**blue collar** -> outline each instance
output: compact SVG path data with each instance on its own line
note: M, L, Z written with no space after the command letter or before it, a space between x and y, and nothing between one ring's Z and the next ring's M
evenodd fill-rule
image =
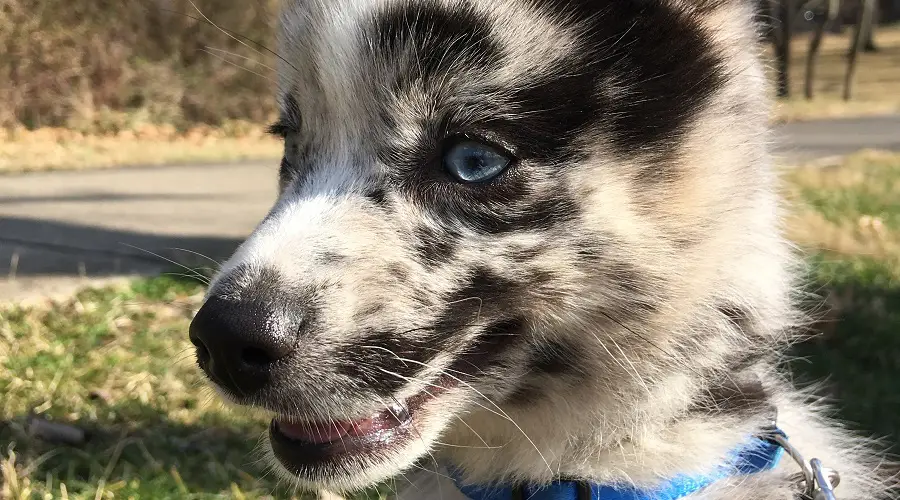
M717 481L731 476L751 474L776 468L785 450L770 438L754 437L749 443L731 454L733 458L706 476L677 476L662 483L655 489L638 489L629 485L602 485L576 481L561 480L547 485L524 485L519 487L501 486L476 486L463 484L458 471L450 470L451 476L462 493L472 500L675 500L695 492ZM777 428L770 432L786 437L785 433Z

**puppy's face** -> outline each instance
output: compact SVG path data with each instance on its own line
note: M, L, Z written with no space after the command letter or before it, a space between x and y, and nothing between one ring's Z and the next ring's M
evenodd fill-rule
M223 268L190 330L200 365L227 398L275 413L269 436L273 457L303 485L344 489L370 485L416 463L466 413L535 404L548 393L583 388L595 397L641 390L615 352L643 353L647 366L655 363L654 349L640 350L672 311L683 290L674 267L703 236L703 221L674 222L686 205L677 196L693 184L695 166L684 160L699 119L727 83L725 55L703 23L717 8L669 1L291 0L283 13L279 46L281 119L272 130L286 138L279 197L270 213Z

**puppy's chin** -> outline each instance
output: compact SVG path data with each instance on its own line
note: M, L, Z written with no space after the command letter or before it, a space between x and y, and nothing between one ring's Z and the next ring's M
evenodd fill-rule
M382 409L375 410L371 415L354 420L335 420L327 422L311 422L277 415L270 424L265 445L266 456L283 480L302 489L311 490L328 490L341 493L346 493L368 488L408 470L429 453L431 447L455 417L453 409L461 407L463 396L458 389L449 386L442 389L432 389Z

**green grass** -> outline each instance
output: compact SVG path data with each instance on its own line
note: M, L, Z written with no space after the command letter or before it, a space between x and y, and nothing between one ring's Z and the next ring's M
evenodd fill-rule
M864 432L886 437L894 452L900 452L900 394L896 384L900 377L900 154L862 152L834 165L801 168L787 174L789 197L796 205L790 228L791 237L809 253L811 276L810 290L826 297L829 310L815 327L821 335L796 347L793 354L799 357L790 364L793 372L806 381L826 380L827 387L840 404L842 417L852 426Z
M163 277L139 280L126 287L86 290L67 301L31 307L0 307L0 498L288 498L293 493L267 476L254 449L268 422L260 416L224 407L211 395L194 364L185 331L202 295L202 286L186 279ZM797 347L791 367L799 379L811 381L829 377L830 387L842 401L842 415L857 427L900 443L900 393L894 386L900 378L900 155L869 152L855 155L837 165L799 168L788 171L786 195L795 205L788 235L809 252L812 271L809 288L827 298L832 313L816 326L824 335ZM90 439L77 447L50 443L29 434L28 416L32 414L87 430Z
M0 455L0 498L243 498L288 497L292 493L267 477L254 449L267 424L263 418L224 408L208 391L195 367L185 332L202 292L201 285L187 280L164 277L136 281L128 288L86 289L70 301L37 308L10 308L0 311ZM28 416L33 413L52 421L68 423L86 431L89 439L80 447L48 443L29 435Z
M817 266L818 284L828 289L834 310L826 322L820 325L821 336L796 347L794 354L800 357L792 362L793 372L802 376L803 380L816 381L825 379L841 407L841 415L850 426L866 433L888 438L894 452L900 452L900 393L897 389L897 381L900 376L900 282L897 278L897 268L879 259L863 256L852 258L822 252L812 259Z

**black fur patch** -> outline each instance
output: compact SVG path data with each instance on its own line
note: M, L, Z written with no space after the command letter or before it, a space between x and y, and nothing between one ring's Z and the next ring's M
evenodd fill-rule
M556 376L573 373L578 371L581 365L580 360L582 350L576 346L566 342L560 341L546 341L534 347L529 364L531 371L535 373Z
M343 348L337 357L339 373L366 383L381 394L391 394L399 389L418 373L440 353L462 351L451 368L460 372L473 374L496 359L506 345L512 344L510 337L518 334L524 326L524 319L504 319L513 298L517 297L518 284L505 279L485 268L478 268L473 273L468 283L448 297L444 311L432 325L426 325L405 331L385 331L373 332ZM462 348L466 335L483 322L497 317L472 340ZM401 376L391 375L386 372L392 372Z
M520 292L522 288L519 283L505 278L484 267L474 269L467 283L448 296L445 301L446 305L444 310L435 323L433 330L440 338L445 338L455 332L459 332L485 321L497 320L522 307Z
M757 377L747 374L736 374L722 378L721 382L713 384L692 406L692 411L710 414L751 414L768 410L769 395L762 383Z
M450 297L448 303L456 303L477 298L479 306L478 314L497 315L509 311L510 307L526 305L516 303L516 299L522 299L519 295L522 288L519 283L498 274L486 267L479 266L474 269L466 286L462 287Z
M525 405L534 403L544 396L547 377L555 378L568 377L570 381L580 380L583 365L581 357L583 350L568 342L557 340L547 340L532 346L527 366L528 374L523 382L510 394L505 398L507 402L518 405Z
M346 347L338 357L341 373L368 383L378 391L397 391L404 383L399 381L404 377L414 377L441 352L455 352L456 358L448 369L451 373L475 375L487 367L501 360L506 349L519 343L521 333L527 327L525 318L510 315L510 305L520 298L517 292L521 288L517 283L504 279L487 269L481 268L475 270L468 283L447 298L444 311L433 324L407 331L391 332L375 332ZM385 371L396 372L403 377L387 375Z
M570 222L579 215L579 206L563 185L535 194L530 186L534 175L545 177L558 175L544 166L559 159L560 143L572 139L568 133L555 134L542 125L539 108L556 106L554 102L538 102L540 96L535 95L532 103L524 96L510 98L508 113L528 113L528 118L512 122L500 120L476 123L458 123L454 117L466 114L466 106L485 106L483 102L459 103L442 107L440 97L434 97L438 110L436 116L421 116L422 133L414 146L381 145L379 155L403 193L419 206L432 211L437 220L460 222L480 232L492 234L553 227ZM398 82L393 92L402 93L411 82L423 87L424 92L445 96L449 89L428 87L431 82L446 82L448 75L458 74L461 69L477 75L479 71L489 72L498 66L503 56L502 50L492 38L490 20L463 5L447 9L433 2L412 4L398 4L377 15L374 28L382 55L393 64L405 65L404 60L412 67L396 67ZM460 183L444 171L442 158L444 143L455 134L465 134L483 138L496 137L496 142L507 145L517 162L492 182L474 185ZM394 110L384 109L380 115L392 127ZM547 119L559 121L562 117L555 115ZM520 168L530 169L528 173L517 173ZM567 95L578 95L571 89L567 89ZM389 95L383 101L393 102ZM554 144L540 145L548 140ZM572 111L580 116L583 111Z
M600 3L588 0L542 2L540 6L557 19L574 19L580 22L580 41L583 47L557 63L557 68L549 74L536 76L530 81L516 82L516 90L507 103L511 112L521 114L522 119L498 120L488 125L516 137L522 137L528 149L525 155L543 162L557 162L572 160L577 151L571 143L588 129L607 130L613 146L623 155L668 155L707 100L725 81L721 58L694 16L660 0L640 2L629 1ZM665 174L648 172L644 176L651 178ZM605 87L604 82L613 82L614 88Z
M521 343L522 338L521 334L527 329L527 320L518 313L527 307L525 292L522 284L502 277L486 268L475 268L468 284L453 294L447 300L448 306L434 331L459 331L463 327L474 322L489 322L465 347L452 364L452 369L473 375L500 360L508 349Z
M420 262L430 266L439 265L451 261L455 254L459 241L460 235L452 231L448 230L440 231L426 225L419 225L414 232L415 241L414 246Z
M386 191L382 188L376 188L366 193L366 198L371 201L380 208L387 208L389 204Z
M338 373L364 383L371 389L384 396L391 396L406 385L424 369L423 364L427 364L438 352L437 347L429 343L427 338L419 330L412 335L393 331L380 331L371 333L347 345L334 356L335 368Z
M604 2L601 6L593 0L571 0L542 3L549 10L561 16L573 15L584 21L584 61L566 61L566 67L573 70L580 62L582 74L611 77L625 87L625 92L601 92L587 113L600 119L612 133L613 142L623 154L658 152L668 153L712 94L726 82L722 59L695 14L662 0L639 2Z
M527 186L527 175L519 175L514 178L504 179L495 184L470 186L451 185L439 190L432 187L435 181L427 178L420 164L413 163L404 168L404 176L401 181L404 186L404 190L413 201L432 213L435 219L464 225L477 232L490 235L533 230L548 230L572 223L580 217L582 209L571 194L562 184L550 193L535 195Z
M488 210L471 211L465 215L465 220L475 229L490 234L495 234L533 230L546 230L573 222L580 216L581 210L577 203L564 189L560 189L557 193L546 195L528 203L523 203L508 210L486 211Z
M374 27L377 43L377 56L391 62L406 61L409 66L395 69L397 89L404 89L418 81L435 81L462 65L468 68L497 66L503 51L492 37L490 21L462 3L449 10L433 0L414 3L396 3L376 15Z
M504 354L511 347L519 344L521 339L521 333L527 329L527 322L522 318L511 318L493 323L477 336L451 364L449 369L454 373L462 373L471 376L477 375L483 370L502 359Z

